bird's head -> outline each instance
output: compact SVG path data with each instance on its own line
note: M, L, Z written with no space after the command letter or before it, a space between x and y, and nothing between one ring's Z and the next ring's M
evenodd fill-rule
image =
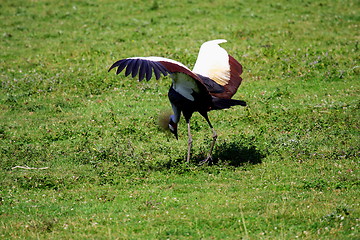
M177 126L177 122L176 124L173 119L174 117L174 115L171 115L170 117L168 126L171 133L173 133L176 139L178 140Z
M177 129L177 125L179 125L175 122L175 118L173 114L169 112L165 112L161 114L160 113L158 124L159 122L159 126L166 131L168 131L169 130L173 135L174 133L175 138L178 139Z

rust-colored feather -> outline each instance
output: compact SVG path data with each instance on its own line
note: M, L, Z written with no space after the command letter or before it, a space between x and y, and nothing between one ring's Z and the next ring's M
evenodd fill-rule
M220 93L212 93L211 95L221 98L230 99L236 92L242 81L241 75L242 71L242 67L241 65L236 59L229 55L230 74L230 78L227 83L223 86L225 90L224 92Z
M166 61L159 61L169 72L174 73L178 72L183 73L202 83L203 83L201 79L202 78L200 78L190 70L179 65Z

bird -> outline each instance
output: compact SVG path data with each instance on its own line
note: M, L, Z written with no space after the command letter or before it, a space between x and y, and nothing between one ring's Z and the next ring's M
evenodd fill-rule
M168 120L168 128L173 135L178 139L178 124L182 113L186 121L188 133L188 148L186 158L187 163L190 162L192 143L192 138L190 120L194 112L198 112L205 119L212 131L212 140L207 157L203 162L213 162L212 154L214 146L218 136L208 117L208 112L212 110L217 110L226 109L236 105L244 106L248 105L245 101L232 99L242 81L241 75L243 71L242 65L223 48L219 45L228 41L224 39L217 39L205 42L201 45L196 62L192 70L180 62L167 58L154 56L146 57L132 57L119 60L112 64L108 71L117 68L116 73L118 76L126 67L125 74L126 78L130 73L133 79L137 76L139 81L145 80L148 81L155 75L156 81L162 76L169 75L172 80L172 83L168 92L168 97L173 111Z

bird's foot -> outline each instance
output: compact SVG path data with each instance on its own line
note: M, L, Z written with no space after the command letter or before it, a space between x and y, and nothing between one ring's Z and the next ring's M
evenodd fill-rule
M208 156L207 158L201 161L200 161L199 165L208 164L212 164L214 162L212 156Z

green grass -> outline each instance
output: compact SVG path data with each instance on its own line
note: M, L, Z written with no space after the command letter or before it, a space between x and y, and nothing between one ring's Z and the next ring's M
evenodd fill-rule
M266 1L140 1L12 1L0 2L0 78L0 179L0 238L5 239L302 239L359 239L359 118L359 72L359 1L312 1L284 0L273 3ZM180 122L179 141L160 129L157 123L159 114L170 109L167 94L170 78L142 83L107 70L115 60L133 56L161 56L171 58L192 67L196 60L198 49L204 41L221 38L229 40L222 46L244 65L243 83L234 98L246 100L249 106L210 113L210 118L219 135L214 154L217 164L199 167L198 161L205 158L211 139L211 132L204 120L196 113L192 119L193 157L189 166L185 162L187 147L187 130L184 121ZM16 166L49 167L43 170L12 168Z

